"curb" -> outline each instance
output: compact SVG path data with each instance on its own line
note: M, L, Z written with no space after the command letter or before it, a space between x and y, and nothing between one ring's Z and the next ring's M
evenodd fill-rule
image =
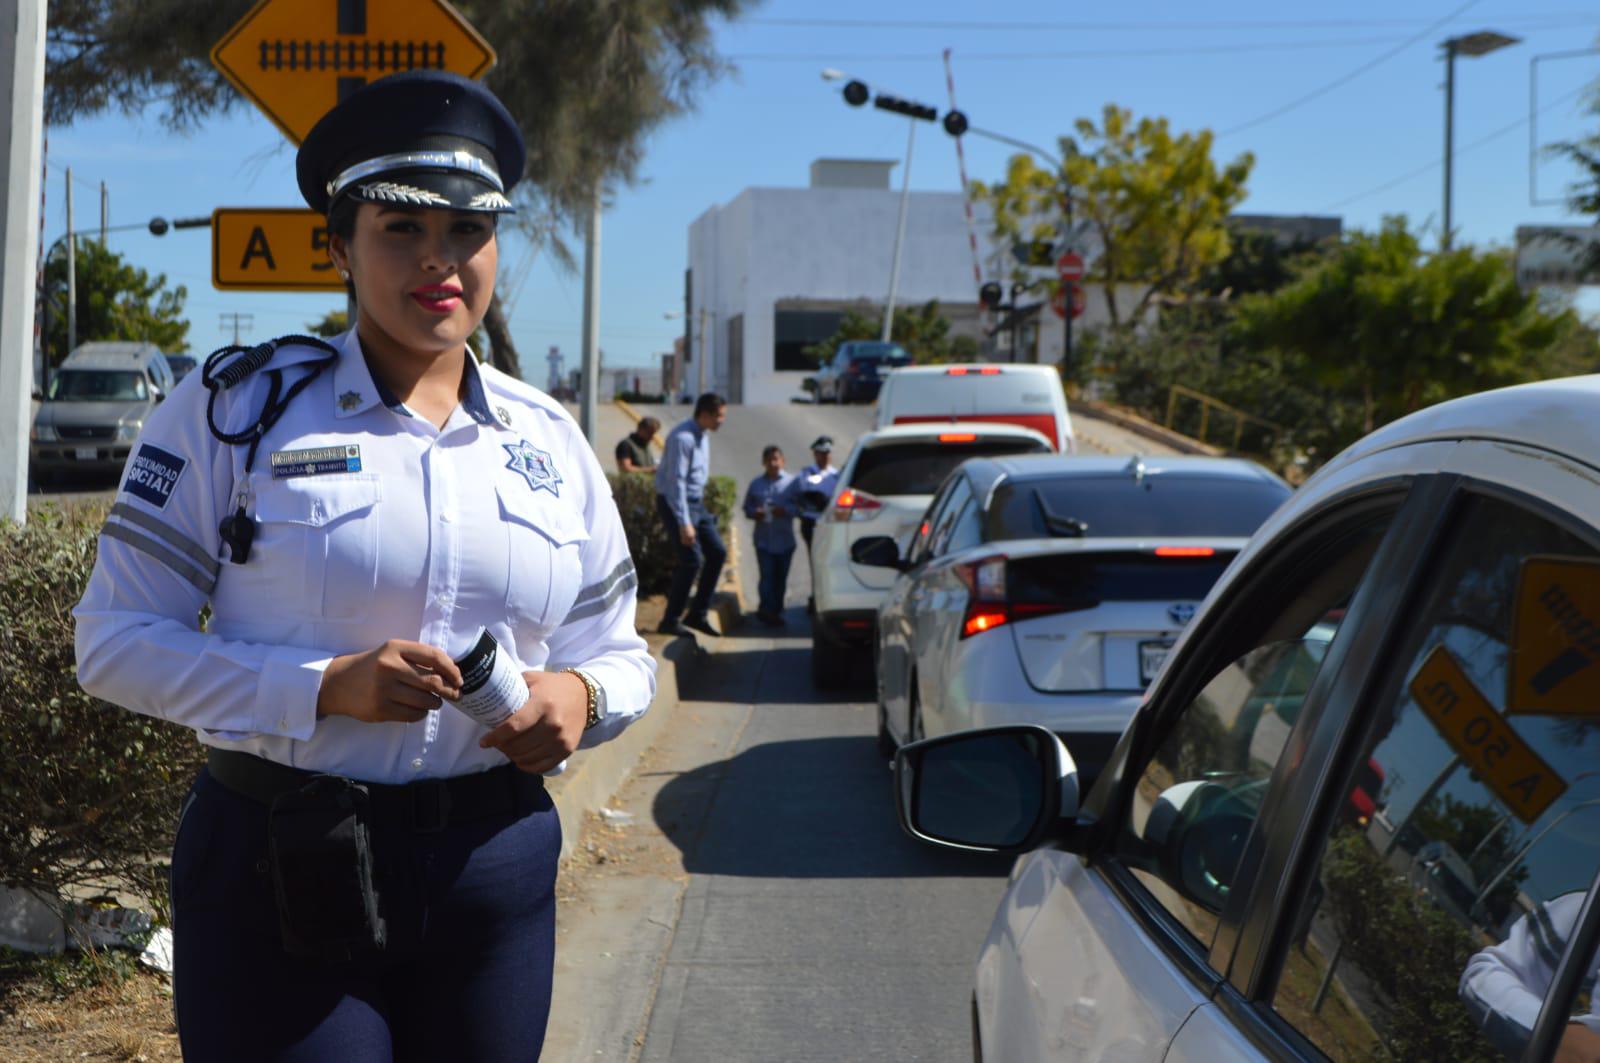
M575 754L562 774L549 779L546 785L558 812L562 831L560 860L565 864L581 838L587 816L600 811L628 778L641 756L652 747L657 736L669 725L679 702L677 669L702 652L693 639L669 639L652 635L646 637L657 665L655 697L645 714L613 740Z
M1107 422L1144 437L1173 448L1181 453L1216 456L1226 455L1225 449L1206 444L1160 425L1156 424L1130 412L1093 400L1079 399L1069 405L1070 412Z

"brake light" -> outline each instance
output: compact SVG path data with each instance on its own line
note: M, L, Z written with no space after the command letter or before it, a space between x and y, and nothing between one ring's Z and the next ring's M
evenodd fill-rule
M1190 547L1168 546L1166 547L1157 547L1154 551L1155 556L1171 558L1182 557L1213 557L1216 552L1214 548L1208 547Z
M982 366L978 367L960 366L956 366L946 369L946 375L957 376L963 376L971 374L984 375L999 375L1003 370L997 366Z
M998 367L986 366L979 369L978 371L980 375L998 375L1003 371Z
M1002 608L989 610L969 610L963 626L962 638L969 637L975 634L984 632L1007 622L1008 618L1006 611Z
M968 443L975 442L977 437L975 433L943 433L938 436L939 443Z
M831 520L838 522L871 520L879 515L882 510L882 502L868 493L851 488L846 488L836 497L830 516Z
M996 556L956 566L956 574L968 590L968 602L963 620L961 639L1004 625L1010 618L1006 603L1006 560L1004 556Z
M967 366L957 366L946 369L946 375L957 376L963 376L968 374L969 370Z

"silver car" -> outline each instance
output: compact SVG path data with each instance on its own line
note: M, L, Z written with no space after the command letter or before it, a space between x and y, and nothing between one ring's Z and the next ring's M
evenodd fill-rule
M77 472L113 474L121 471L149 413L177 384L165 355L153 344L142 342L96 341L81 344L53 373L30 433L30 463L35 476L45 479L57 474Z
M1594 431L1600 376L1524 386L1434 406L1371 435L1319 471L1251 538L1180 638L1097 782L1084 791L1067 742L1040 726L1018 725L937 736L899 750L896 787L903 825L919 838L957 849L1024 852L979 952L971 1010L980 1061L1383 1059L1472 1061L1594 1059L1600 1036L1600 673L1600 439Z
M879 607L876 642L880 746L887 757L902 743L954 731L1010 723L1040 723L1067 739L1082 777L1090 781L1107 758L1179 633L1250 534L1289 496L1289 488L1277 476L1246 460L1193 457L1091 457L1039 455L970 459L948 478L932 502L904 558L885 541L856 540L857 559L872 558L902 571Z

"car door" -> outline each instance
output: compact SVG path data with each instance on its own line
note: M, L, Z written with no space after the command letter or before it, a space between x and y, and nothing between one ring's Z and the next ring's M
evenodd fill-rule
M907 720L912 741L936 732L927 730L928 720L940 720L945 697L946 662L940 656L941 648L947 643L952 625L959 626L965 595L951 570L949 543L956 524L963 513L973 505L973 493L965 476L957 471L948 485L949 493L930 531L925 555L919 563L919 576L908 599L909 641L912 647L911 682L918 705Z
M960 477L950 477L940 488L929 505L905 555L907 567L893 583L879 611L878 642L880 648L877 675L885 721L893 732L903 738L909 734L909 683L914 673L913 602L923 598L918 584L923 575L933 528L944 512Z
M929 663L932 682L922 727L927 735L967 729L974 725L966 711L972 703L962 687L964 679L957 667L956 649L963 632L963 620L968 603L971 559L983 553L971 551L982 542L982 504L970 491L948 525L943 537L930 545L936 554L929 565L929 594L925 609L929 620L923 656Z
M1342 646L1395 609L1376 581L1395 566L1391 537L1410 485L1400 480L1382 490L1366 489L1356 503L1310 514L1226 585L1217 602L1190 631L1083 808L1099 826L1087 858L1056 849L1041 850L1023 862L980 960L977 982L983 1059L1159 1059L1192 1014L1205 1005L1229 970L1241 912L1258 868L1245 849L1300 756L1299 734L1308 726L1344 658ZM1292 725L1277 710L1283 703L1297 706Z
M1600 929L1600 668L1600 508L1595 472L1557 455L1494 443L1469 442L1457 447L1436 487L1428 549L1397 592L1404 604L1376 644L1351 652L1307 742L1303 769L1283 791L1282 815L1260 832L1260 874L1242 911L1233 966L1214 999L1215 1014L1272 1058L1398 1058L1466 1060L1595 1058L1600 1049L1600 1008L1593 994ZM1179 1058L1222 1058L1210 1016L1181 1032L1173 1047ZM1356 794L1377 787L1370 817Z

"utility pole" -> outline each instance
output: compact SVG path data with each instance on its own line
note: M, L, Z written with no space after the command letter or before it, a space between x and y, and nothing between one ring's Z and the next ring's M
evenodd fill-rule
M909 183L917 119L911 117L908 121L908 138L897 224L893 248L889 288L882 326L880 340L885 343L890 342L901 260L901 253L906 224L909 195Z
M75 254L75 238L72 175L71 167L66 167L66 196L65 200L67 239L67 349L65 353L68 357L77 345Z
M0 213L0 516L21 523L26 520L27 440L31 420L33 328L38 248L41 137L43 132L43 93L45 58L45 4L32 0L0 0L0 155L6 176Z
M109 216L109 196L107 184L101 180L100 185L100 242L103 248L106 244Z
M1458 42L1453 38L1444 43L1446 73L1445 86L1445 113L1442 226L1440 245L1442 250L1449 250L1452 242L1453 119L1454 93L1454 68Z
M253 327L253 315L249 313L223 312L219 315L220 328L227 329L231 328L233 333L233 344L238 345L240 341L241 328L247 332Z
M703 305L699 308L698 319L698 388L696 397L706 393L706 366L709 355L706 345L706 327L708 315L708 311Z
M586 439L593 445L596 441L597 421L599 287L602 195L602 187L598 178L594 188L585 241L583 322L581 365L580 426Z

